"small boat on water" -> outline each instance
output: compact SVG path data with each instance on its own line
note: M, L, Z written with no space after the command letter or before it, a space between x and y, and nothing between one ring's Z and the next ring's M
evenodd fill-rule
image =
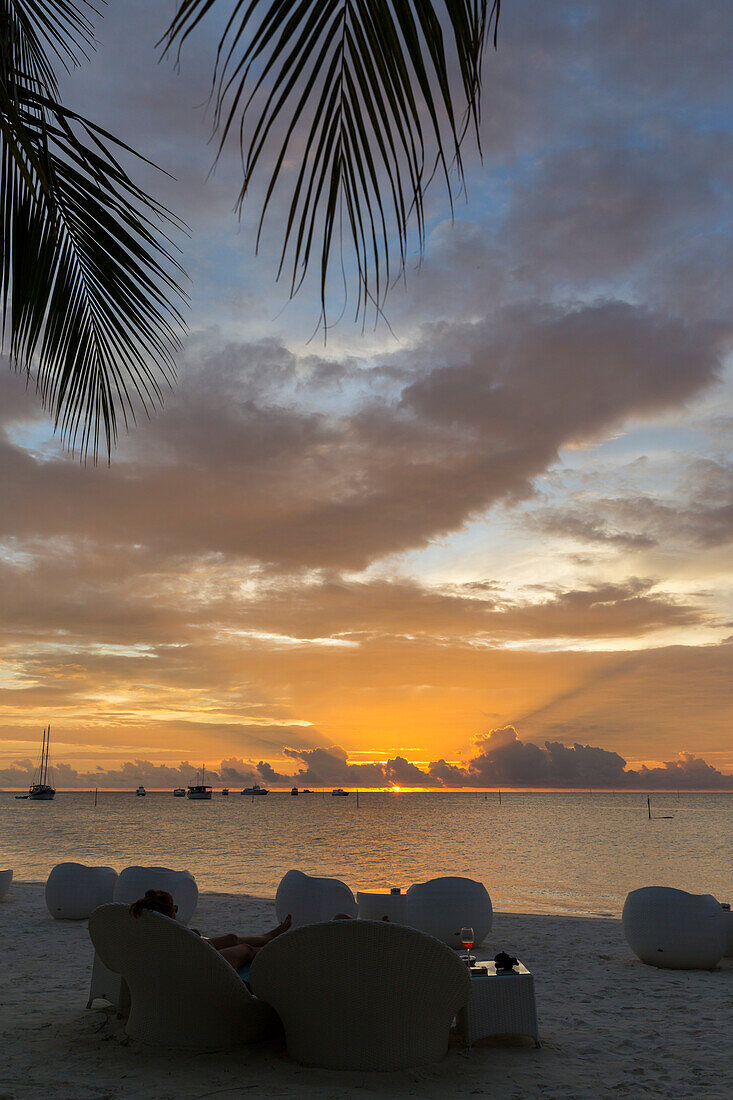
M306 788L300 793L305 794L309 794L313 793L310 789Z
M185 797L186 793L186 788L175 788L173 792L174 797Z
M212 787L205 784L205 768L202 764L201 775L201 782L194 785L189 785L187 792L187 798L193 800L211 800L212 796Z
M136 796L141 797L146 796L146 789L142 784L138 786L135 792Z
M298 796L299 792L297 787L293 787L290 792L291 796Z
M341 788L337 788L332 791L332 796L337 796L346 797L351 793Z
M229 792L230 793L228 788L223 788L221 792L222 796L229 796Z
M260 796L268 795L270 793L268 789L264 788L257 784L253 785L255 786L245 788L241 791L243 795Z
M38 772L37 781L30 786L27 798L31 800L52 800L55 796L56 791L52 785L48 783L48 769L50 738L50 724L43 732L42 751L40 767Z

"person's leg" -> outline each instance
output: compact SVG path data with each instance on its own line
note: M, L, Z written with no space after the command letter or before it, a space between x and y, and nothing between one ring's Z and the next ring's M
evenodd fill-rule
M218 937L206 937L209 943L218 950L224 948L236 946L240 941L238 937L234 934L226 934Z
M238 970L245 965L252 962L259 949L243 942L233 946L225 947L218 949L222 957L236 970Z
M275 928L268 932L260 935L254 934L235 938L238 945L248 945L255 948L260 948L273 939L287 931L291 927L292 921L292 917L289 913L284 921Z

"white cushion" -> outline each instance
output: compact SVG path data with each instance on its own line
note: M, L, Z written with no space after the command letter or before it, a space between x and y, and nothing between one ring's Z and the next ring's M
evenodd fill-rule
M87 919L97 907L111 901L117 878L117 872L109 866L88 866L74 862L66 862L57 865L52 869L47 880L45 890L45 898L48 911L54 919L80 920Z
M129 905L143 897L147 890L163 890L171 894L178 909L177 918L179 922L186 924L192 919L198 903L198 889L194 876L187 870L177 870L161 867L130 866L121 872L114 890L113 902Z

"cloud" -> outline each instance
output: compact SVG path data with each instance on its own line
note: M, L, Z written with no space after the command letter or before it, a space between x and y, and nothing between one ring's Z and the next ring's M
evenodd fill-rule
M298 368L290 352L267 343L210 350L185 376L151 434L139 435L140 457L132 451L109 469L91 469L53 456L42 462L7 440L0 450L6 475L0 494L0 537L27 540L91 539L113 547L134 545L163 556L223 554L228 557L300 567L361 568L381 556L424 545L430 538L457 528L498 501L529 497L535 479L555 461L561 446L601 436L627 419L662 412L696 393L716 379L723 331L718 327L692 326L620 302L567 309L545 306L509 311L500 322L433 326L397 362L422 371L420 379L403 387L396 400L371 398L345 413L319 413L272 404L260 396L262 362L278 361L291 376Z
M241 759L229 758L216 767L207 766L207 781L212 785L251 785L254 781L287 788L291 786L368 788L393 786L438 788L525 787L573 789L672 789L733 790L733 775L725 774L692 753L680 752L677 759L653 767L628 768L620 754L595 746L545 741L543 746L520 740L514 727L506 726L475 738L476 753L464 767L435 760L424 770L400 755L383 763L349 764L345 751L337 746L307 750L284 749L284 756L303 765L291 773L276 770L269 762L261 760L255 767ZM186 760L175 766L135 759L116 768L81 772L63 763L54 768L53 782L60 788L91 789L95 787L132 789L140 783L152 788L183 786L196 781L197 767ZM33 781L34 765L27 758L0 770L0 785L23 787Z

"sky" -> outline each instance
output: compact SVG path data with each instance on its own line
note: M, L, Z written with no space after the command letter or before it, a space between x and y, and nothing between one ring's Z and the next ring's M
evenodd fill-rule
M725 0L695 6L673 0L503 0L497 51L486 51L480 160L470 142L465 148L466 188L452 215L439 181L428 194L426 255L411 253L405 278L388 297L385 323L354 324L348 311L323 341L316 288L308 281L293 302L275 276L284 199L278 196L256 257L257 192L239 220L233 210L242 176L236 148L226 148L214 172L207 97L219 25L212 22L184 48L179 70L154 47L176 8L170 0L109 0L92 62L63 80L64 98L167 170L172 179L140 167L135 176L191 227L178 241L190 280L189 331L165 405L121 437L110 464L83 463L63 449L31 388L8 370L0 371L0 786L24 785L33 769L44 725L52 723L56 783L69 786L177 786L205 762L215 780L364 786L733 787L731 538L732 534L733 306L731 173L733 169L733 7Z

